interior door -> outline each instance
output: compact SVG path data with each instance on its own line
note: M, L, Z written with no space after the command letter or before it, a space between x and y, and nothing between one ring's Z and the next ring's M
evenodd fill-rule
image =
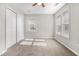
M8 48L15 44L16 42L16 13L9 9L6 9L6 48Z

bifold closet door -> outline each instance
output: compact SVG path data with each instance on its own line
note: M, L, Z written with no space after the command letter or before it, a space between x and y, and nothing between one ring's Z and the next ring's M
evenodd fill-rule
M6 48L8 48L15 44L16 42L16 13L9 9L6 9Z

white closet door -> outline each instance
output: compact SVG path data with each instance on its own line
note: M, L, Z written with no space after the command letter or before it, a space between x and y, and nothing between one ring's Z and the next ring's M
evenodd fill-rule
M16 15L12 10L8 9L6 9L6 48L8 48L15 44L16 42Z

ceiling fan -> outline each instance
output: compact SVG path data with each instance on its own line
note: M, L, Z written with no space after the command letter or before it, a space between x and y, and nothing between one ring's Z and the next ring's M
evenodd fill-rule
M35 3L31 6L40 6L45 7L45 4L43 3Z

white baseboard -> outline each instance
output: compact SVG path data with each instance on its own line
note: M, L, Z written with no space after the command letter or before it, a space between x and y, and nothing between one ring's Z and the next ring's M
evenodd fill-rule
M52 39L54 37L43 37L41 38L34 38L37 39Z
M6 52L8 50L6 49L0 53L0 56Z
M75 55L79 56L79 53L78 53L74 50L65 44L59 40L55 39L57 41L63 45L68 49L74 53Z
M31 39L29 40L38 39L53 39L53 37L40 37L36 38L27 38L23 40L28 40Z

